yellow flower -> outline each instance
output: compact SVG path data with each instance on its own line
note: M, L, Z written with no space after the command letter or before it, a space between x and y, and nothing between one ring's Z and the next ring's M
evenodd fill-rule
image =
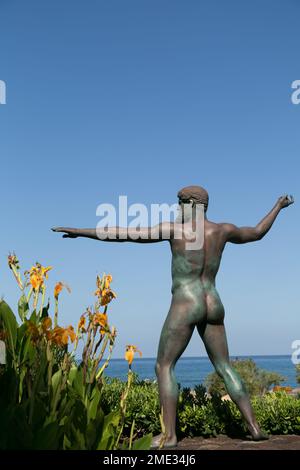
M41 266L41 272L42 276L46 279L48 279L48 273L52 268L51 266L44 268L46 267Z
M62 282L58 282L55 286L54 291L54 296L57 300L58 298L58 297L64 286Z
M35 291L39 290L42 286L44 283L44 279L48 279L48 273L52 268L51 266L47 267L43 267L40 263L36 263L36 265L31 268L29 272L30 278L30 283Z
M128 362L130 368L134 358L134 355L137 351L138 352L141 358L142 354L141 352L136 346L132 345L127 345L126 348L125 354L125 358Z
M44 319L43 317L42 324L42 328L44 332L45 332L50 329L52 325L52 321L50 317L45 317Z
M39 340L40 338L40 333L36 325L31 321L28 321L26 322L27 326L27 331L29 334L33 342L35 342Z
M80 318L77 329L79 330L77 331L85 331L86 318L85 318L83 314Z
M111 275L107 275L105 278L105 288L108 289L110 285L110 284L112 281L112 277Z
M32 273L30 276L30 282L34 290L38 290L41 286L43 282L43 280L41 276L35 273Z
M51 338L52 334L51 328L52 324L52 321L50 317L47 317L43 318L40 325L35 325L32 321L28 321L26 322L27 326L27 331L29 335L30 335L33 342L37 342L38 340L42 339L43 335L45 336L47 340Z
M8 256L8 264L10 269L13 269L15 267L18 271L19 269L19 261L16 255L13 253Z
M103 313L95 313L93 320L94 324L97 325L105 326L107 323L107 314Z
M96 281L97 289L95 292L95 294L98 298L101 306L104 306L111 302L112 298L116 298L116 294L110 289L110 284L112 281L112 277L111 275L107 275L102 277L104 278L102 280L98 275Z
M66 284L62 282L57 282L54 289L54 296L57 301L58 299L58 297L64 287L70 294L71 292L71 291L70 287Z
M100 332L101 334L105 334L108 325L107 320L107 314L103 313L95 313L93 317L93 322L94 326L98 326L98 324L101 328L100 327Z
M23 284L19 270L20 270L19 260L18 260L17 256L13 253L8 256L8 264L10 269L11 269L20 289L23 290Z
M110 303L113 298L116 298L116 294L112 291L107 289L104 289L102 292L101 298L100 301L100 305L103 306L108 305L106 304Z
M68 335L72 343L74 342L76 338L76 333L75 335L74 329L72 325L69 325L68 329L67 327Z
M76 334L75 334L73 326L70 325L69 327L65 328L63 332L62 333L62 341L64 345L67 345L68 343L69 338L72 343L74 342L76 338Z
M62 345L61 338L63 330L61 327L56 326L52 331L50 337L49 336L50 341L59 346L61 346Z
M63 347L67 345L70 337L71 342L74 342L76 338L76 334L75 334L73 326L69 325L67 328L63 328L58 326L53 329L50 340L58 346Z

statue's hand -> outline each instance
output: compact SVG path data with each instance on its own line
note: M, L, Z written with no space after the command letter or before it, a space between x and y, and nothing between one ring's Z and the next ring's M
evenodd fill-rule
M60 232L64 233L63 238L77 238L78 235L76 235L76 229L61 227L55 227L51 229L51 230L55 232Z
M285 196L281 196L278 200L278 203L280 207L281 208L285 208L294 203L294 199L292 195L288 196L289 195L283 195Z

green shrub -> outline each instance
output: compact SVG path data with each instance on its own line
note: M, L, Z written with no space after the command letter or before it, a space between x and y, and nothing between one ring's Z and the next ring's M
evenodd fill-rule
M231 365L237 370L247 388L249 395L252 397L266 393L272 386L277 385L284 381L285 378L275 372L270 372L258 367L252 359L247 359L245 360L235 360L231 361ZM205 383L209 393L218 393L222 395L228 394L222 379L215 371L214 373L209 374Z
M235 404L230 401L222 401L220 396L213 396L206 405L198 406L194 404L194 406L187 405L179 413L179 432L187 436L214 436L218 434L226 434L233 437L245 435L247 433L245 424ZM284 392L276 392L253 398L252 403L256 414L257 420L263 430L270 434L300 434L300 400L288 395Z
M229 400L222 401L220 394L213 394L210 398L206 393L204 386L198 386L193 390L185 388L180 391L178 407L177 434L181 438L187 436L191 437L198 436L208 437L220 434L226 434L233 437L246 435L247 429L239 411L235 404ZM288 395L284 392L276 392L263 395L252 399L258 422L264 431L270 434L300 434L300 400ZM128 395L126 415L126 424L124 430L125 436L128 436L130 424L135 419L137 431L142 434L150 432L154 434L160 432L158 388L156 383L148 383L141 381L136 377ZM108 409L119 410L118 398L126 384L117 379L106 379L102 394L104 410Z
M271 434L300 434L300 399L297 399L283 392L269 393L262 397L256 397L253 401L253 406L259 423L265 430Z
M161 432L160 421L159 416L160 412L160 408L157 384L156 383L139 380L135 373L133 383L128 394L126 404L126 413L124 431L124 436L129 436L131 423L135 421L135 437L148 433L156 434ZM118 379L106 378L102 393L102 405L105 412L112 410L119 410L120 407L119 398L125 387L125 383Z

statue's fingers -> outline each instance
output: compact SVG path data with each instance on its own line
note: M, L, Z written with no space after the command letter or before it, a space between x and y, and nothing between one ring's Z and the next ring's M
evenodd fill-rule
M77 235L68 232L64 234L63 237L64 238L77 238Z

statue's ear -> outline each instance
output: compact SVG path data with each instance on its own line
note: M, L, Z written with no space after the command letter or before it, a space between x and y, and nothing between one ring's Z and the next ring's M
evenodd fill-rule
M192 199L189 200L189 201L192 205L192 209L195 205L195 201Z

